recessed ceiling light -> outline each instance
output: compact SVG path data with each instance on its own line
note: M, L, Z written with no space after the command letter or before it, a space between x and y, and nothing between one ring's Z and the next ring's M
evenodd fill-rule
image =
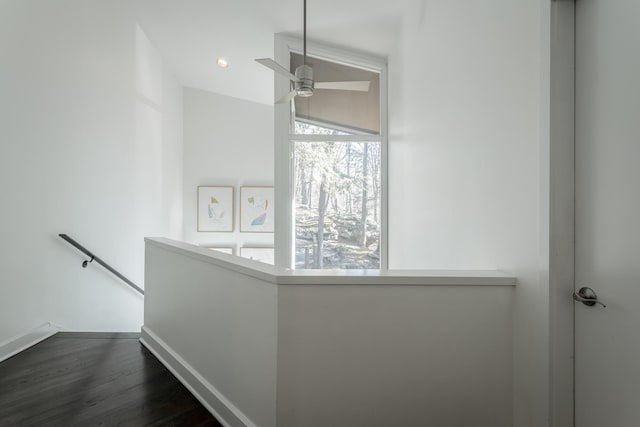
M227 68L229 65L228 61L223 58L219 58L216 60L216 64L220 67L223 68Z

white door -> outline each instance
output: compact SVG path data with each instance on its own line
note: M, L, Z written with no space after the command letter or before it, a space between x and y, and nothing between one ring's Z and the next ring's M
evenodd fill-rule
M585 286L593 289L606 308L599 305L591 307L575 302L575 425L579 427L640 427L640 0L576 0L576 291Z

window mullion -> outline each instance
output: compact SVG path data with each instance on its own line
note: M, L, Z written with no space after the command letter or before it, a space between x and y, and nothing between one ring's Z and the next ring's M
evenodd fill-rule
M289 134L289 140L293 142L326 142L330 141L341 142L382 142L382 137L378 135L327 135L305 134Z

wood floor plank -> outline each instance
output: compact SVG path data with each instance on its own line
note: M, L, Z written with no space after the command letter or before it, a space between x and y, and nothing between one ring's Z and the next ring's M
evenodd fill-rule
M189 392L138 340L140 334L90 333L59 333L0 364L0 426L137 426L222 426Z

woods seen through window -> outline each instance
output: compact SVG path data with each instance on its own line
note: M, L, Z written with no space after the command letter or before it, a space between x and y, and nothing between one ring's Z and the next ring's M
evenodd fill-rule
M295 210L296 268L337 269L380 269L380 251L381 159L379 142L346 142L330 141L332 135L345 133L296 121L296 129L305 133L327 135L327 142L295 142Z

